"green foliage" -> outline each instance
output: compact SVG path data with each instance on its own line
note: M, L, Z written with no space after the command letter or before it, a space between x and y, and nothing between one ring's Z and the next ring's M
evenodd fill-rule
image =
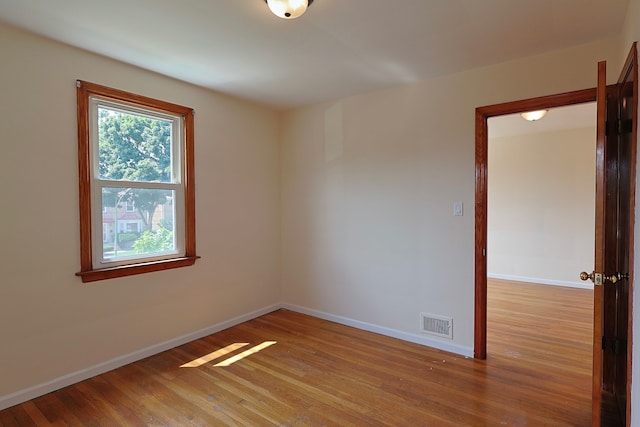
M138 237L138 234L133 232L126 232L121 233L118 233L117 237L118 241L118 243L123 244L135 241Z
M132 114L101 108L99 112L99 170L101 178L112 180L124 180L154 182L169 182L171 178L171 123L163 120L149 118Z
M131 249L135 241L138 237L138 233L128 232L124 233L119 233L117 234L117 238L118 248L121 249Z
M99 111L99 132L98 136L99 154L99 170L100 178L110 180L124 180L140 182L171 182L171 122L132 114L101 107ZM152 218L157 206L166 203L170 191L150 191L143 189L132 189L122 187L107 189L103 193L103 206L113 206L122 202L132 201L141 214L147 230L151 229Z
M133 246L136 253L154 253L172 250L174 247L173 236L173 232L161 226L157 230L153 231L147 230L141 233L139 238L135 242Z

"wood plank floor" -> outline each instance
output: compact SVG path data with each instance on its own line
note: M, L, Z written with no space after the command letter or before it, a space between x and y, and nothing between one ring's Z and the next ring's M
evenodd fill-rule
M488 361L479 361L347 327L289 311L281 310L13 407L0 412L0 426L55 426L215 426L219 425L262 426L588 426L590 421L590 291L492 281L489 288Z

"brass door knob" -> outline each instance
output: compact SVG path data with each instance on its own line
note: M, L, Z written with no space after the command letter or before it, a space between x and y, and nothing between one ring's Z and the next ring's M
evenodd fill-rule
M591 280L596 286L601 286L603 283L603 274L601 273L596 273L595 271L591 273L583 272L580 273L580 279L583 281Z
M586 272L581 272L580 275L580 279L583 281L591 280L592 282L594 279L594 274L593 272L590 274Z

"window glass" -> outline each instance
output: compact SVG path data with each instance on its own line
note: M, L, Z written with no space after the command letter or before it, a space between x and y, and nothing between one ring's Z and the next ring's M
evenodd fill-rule
M98 120L99 170L99 178L110 180L123 180L139 182L175 182L172 173L172 121L147 117L129 112L125 112L101 105L97 108Z
M176 253L179 249L175 242L176 230L174 220L175 213L173 203L176 194L173 190L114 187L103 187L102 192L102 216L101 221L103 229L102 262L109 262L136 257L142 257ZM130 212L129 207L135 207Z

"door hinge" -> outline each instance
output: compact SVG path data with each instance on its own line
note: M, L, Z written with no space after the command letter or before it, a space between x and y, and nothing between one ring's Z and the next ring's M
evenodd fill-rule
M631 133L632 131L632 120L628 119L618 119L617 130L618 134L622 134Z
M631 119L617 119L613 124L609 121L606 122L605 130L606 136L619 135L630 133L632 132L632 128L633 124Z
M604 335L602 338L602 344L601 346L603 351L606 351L608 347L615 355L625 354L627 350L627 341L625 340L615 338L611 339L607 339Z
M613 342L613 350L614 354L618 355L626 353L627 349L627 342L626 340L614 339Z

